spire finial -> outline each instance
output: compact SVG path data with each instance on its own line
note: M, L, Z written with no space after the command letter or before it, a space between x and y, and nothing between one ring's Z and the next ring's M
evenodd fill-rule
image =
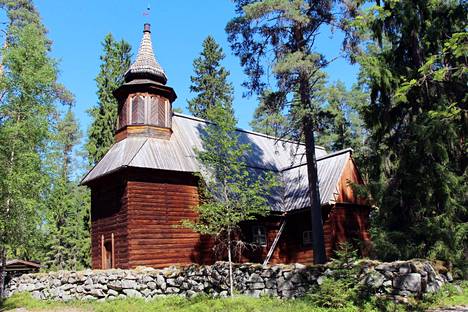
M146 9L143 13L143 16L145 16L149 22L149 20L151 11L150 5L149 1Z
M125 81L128 82L132 80L139 79L145 79L152 80L159 83L163 84L167 84L167 78L164 71L156 59L153 50L152 46L150 24L145 22L144 27L143 36L139 50L137 55L136 60L129 68L125 75Z

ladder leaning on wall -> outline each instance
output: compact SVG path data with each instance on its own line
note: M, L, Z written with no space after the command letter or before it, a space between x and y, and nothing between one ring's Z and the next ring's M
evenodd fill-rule
M273 242L265 259L263 263L263 265L267 265L271 258L278 242L285 227L286 223L286 219L283 219L278 232Z

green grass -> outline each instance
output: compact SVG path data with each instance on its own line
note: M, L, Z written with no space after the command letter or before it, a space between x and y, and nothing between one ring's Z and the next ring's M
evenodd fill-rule
M310 312L348 312L409 311L424 311L430 307L462 305L468 305L468 282L462 282L459 289L451 285L445 287L442 291L435 295L428 296L421 301L408 305L396 304L389 301L384 301L375 297L369 298L358 305L352 301L339 307L320 307L324 302L316 300L309 296L303 299L291 300L284 300L265 297L260 299L244 296L239 296L232 298L214 299L203 296L187 299L181 297L171 296L146 301L142 299L128 299L99 302L95 301L89 302L74 301L65 303L60 302L35 300L28 293L17 294L6 300L0 307L0 311L6 311L17 308L25 308L29 311L60 311L64 309L71 311L91 311L100 312L121 311L138 312L142 311L199 312L217 311L238 312L281 312L285 311Z
M456 286L454 285L446 285L439 293L434 295L431 299L433 307L458 306L468 306L468 281L463 281Z
M213 299L202 296L190 299L186 299L181 297L170 296L146 301L143 299L126 299L101 302L81 302L75 301L64 303L49 301L42 301L33 299L29 294L24 293L15 295L5 301L0 311L7 311L11 309L22 307L34 311L52 311L66 308L71 309L79 309L79 311L94 311L98 312L119 311L139 312L144 311L197 312L219 311L242 312L274 312L287 311L329 312L333 311L342 312L353 312L358 310L352 306L339 309L332 309L316 307L305 301L301 300L284 300L264 297L259 299L245 296L239 296L232 298Z

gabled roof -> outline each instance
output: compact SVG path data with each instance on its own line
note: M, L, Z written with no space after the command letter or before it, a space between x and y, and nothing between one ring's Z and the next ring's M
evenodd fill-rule
M201 172L193 150L202 149L201 135L202 137L207 121L197 118L180 114L174 113L172 121L173 134L169 140L151 138L129 137L113 145L103 159L82 179L82 184L87 184L92 181L125 167L145 168L185 172ZM294 141L281 140L277 138L254 132L237 129L241 143L250 144L251 152L246 157L246 164L255 172L269 171L277 174L282 183L282 187L278 188L271 197L270 203L274 211L287 211L309 207L308 190L307 167L305 163L305 145ZM329 154L321 147L316 147L316 151L320 192L322 205L334 201L334 193L345 164L351 154L351 149Z

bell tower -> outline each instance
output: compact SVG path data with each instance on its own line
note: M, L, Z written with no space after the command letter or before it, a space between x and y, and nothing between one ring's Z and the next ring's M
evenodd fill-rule
M163 139L170 139L172 132L172 103L177 97L175 92L171 87L166 86L167 80L166 74L158 62L153 51L151 36L150 24L145 24L141 44L135 61L130 67L125 74L125 83L113 92L118 102L118 123L115 137L116 143L128 137L145 137Z

